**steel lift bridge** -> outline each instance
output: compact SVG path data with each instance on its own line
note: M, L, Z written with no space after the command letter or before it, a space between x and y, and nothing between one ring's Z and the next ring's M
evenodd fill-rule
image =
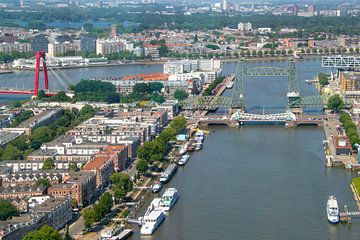
M189 98L181 103L184 109L198 111L208 111L215 110L220 107L229 108L231 113L238 113L232 117L234 119L240 118L248 118L250 116L244 116L245 109L244 102L244 82L246 77L288 77L288 89L287 94L288 104L286 113L280 114L282 119L287 118L293 118L293 115L288 113L293 113L300 116L303 112L303 109L307 107L324 107L324 100L322 96L301 96L296 71L296 62L293 58L288 60L287 68L281 68L262 66L261 67L249 68L246 65L246 60L242 57L238 63L233 87L231 97L213 96L198 96ZM271 116L264 116L264 118L273 118L280 115L273 115ZM250 117L257 118L252 113Z

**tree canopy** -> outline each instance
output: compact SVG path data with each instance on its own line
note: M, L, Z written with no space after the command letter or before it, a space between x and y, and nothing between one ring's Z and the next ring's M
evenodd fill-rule
M321 73L318 74L318 76L319 82L321 86L324 86L329 84L328 78L326 74L321 72Z
M40 228L40 229L36 231L30 232L22 239L24 240L61 240L63 239L60 233L53 228L47 225L45 225Z
M3 221L4 221L12 217L13 216L17 216L19 214L17 208L8 201L6 200L0 200L0 220Z
M336 94L337 95L332 95L334 96L329 97L327 105L328 108L334 110L332 111L337 112L341 109L344 108L344 104L340 96Z
M180 100L184 100L188 97L188 93L187 95L186 91L179 89L177 89L176 91L175 89L174 96L176 99L182 101Z

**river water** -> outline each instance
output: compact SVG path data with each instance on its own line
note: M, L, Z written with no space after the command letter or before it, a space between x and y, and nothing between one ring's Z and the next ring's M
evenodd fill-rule
M321 128L313 127L286 128L282 126L246 126L236 129L218 126L210 128L212 132L206 138L203 150L192 154L186 166L181 168L166 187L176 187L180 193L180 199L163 223L153 236L144 239L175 240L250 239L276 240L281 239L360 239L360 220L354 220L351 225L331 225L327 223L325 212L326 200L331 193L338 198L341 207L345 204L352 210L357 210L349 186L352 175L343 169L327 169L324 165L324 155L322 149L323 132ZM283 112L286 105L287 78L252 78L245 81L244 85L245 103L248 109L253 112ZM110 76L161 71L163 66L157 65L128 66L62 70L50 75L52 80L57 74L56 86L66 88L66 84L73 84L83 78L98 76ZM317 93L313 86L305 84L303 80L313 78L321 69L320 60L303 60L298 64L300 88L303 95L313 95ZM0 76L0 84L15 87L14 84L32 86L33 76L28 72ZM265 62L250 62L249 66L265 65L286 67L286 61L267 61ZM223 72L227 74L235 72L236 63L225 63ZM137 228L132 239L143 239ZM231 95L230 91L224 94ZM63 82L57 79L63 78ZM0 101L4 101L4 96Z

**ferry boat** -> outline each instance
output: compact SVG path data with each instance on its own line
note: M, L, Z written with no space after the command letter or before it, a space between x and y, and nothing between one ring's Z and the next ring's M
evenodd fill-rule
M143 223L140 231L141 235L149 235L153 234L156 230L161 224L165 219L165 215L163 211L159 209L154 209L143 217Z
M190 157L187 153L186 155L183 155L181 159L178 161L178 165L183 166L187 163Z
M328 221L333 224L337 224L339 222L340 218L340 212L337 201L336 197L332 195L328 198L326 209Z
M234 84L235 83L231 81L227 83L226 88L230 89L233 88Z
M152 186L152 192L156 193L160 191L162 187L162 185L160 182L155 184Z
M170 164L162 174L161 172L160 178L160 182L165 183L169 181L176 172L177 170L177 165L173 163L174 164Z
M160 203L159 208L164 211L170 211L173 206L174 206L177 201L179 197L179 195L177 189L173 188L168 188L164 193L161 199Z

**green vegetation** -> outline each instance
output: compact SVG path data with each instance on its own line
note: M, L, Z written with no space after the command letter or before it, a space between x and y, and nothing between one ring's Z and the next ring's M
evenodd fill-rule
M339 112L339 110L345 107L345 106L340 96L336 94L337 95L334 95L330 97L329 97L327 105L328 108L333 110L335 112Z
M217 77L214 81L210 83L207 89L206 88L203 94L204 96L208 96L212 95L212 91L221 83L224 81L225 77Z
M27 111L23 111L16 116L13 121L10 125L10 127L16 128L14 127L16 127L21 123L25 121L31 117L35 115L34 114L31 110L25 110Z
M35 182L36 187L37 186L44 186L46 189L50 187L51 185L50 181L49 180L44 178L41 178L39 179Z
M318 74L318 76L319 82L321 86L324 86L329 84L328 78L326 74L321 72L321 73Z
M178 89L176 89L174 93L174 98L180 101L184 100L188 97L188 93L187 95L186 91Z
M355 124L354 124L350 115L351 114L344 113L340 116L340 120L345 129L346 134L350 140L352 146L356 143L360 143L359 137Z
M107 213L110 213L113 205L113 201L112 196L109 192L105 192L100 199L98 204L97 204L92 207L86 208L82 211L82 215L84 219L85 226L87 229L91 228L91 227L93 223L101 221Z
M45 160L42 167L42 170L50 170L55 168L55 164L53 159L49 158Z
M19 213L18 212L17 208L8 201L6 200L0 200L0 221L4 221L12 217L13 216L18 216Z
M116 89L114 85L111 83L99 81L87 80L83 80L81 81L75 85L74 90L75 94L74 101L94 101L105 102L109 94L116 93Z
M16 59L23 58L29 59L30 58L34 56L34 53L32 52L16 52L6 53L0 52L0 62L4 62L7 63L12 61Z
M139 174L143 174L147 171L148 167L148 162L145 160L142 159L140 160L136 163L136 170L137 170Z
M163 161L165 156L170 151L170 146L169 142L176 139L176 135L184 131L186 127L186 120L183 116L179 116L172 120L172 121L168 127L160 133L158 137L153 141L144 143L143 145L139 147L137 151L137 155L141 160L145 160L149 163Z
M48 142L61 135L87 119L95 115L95 111L90 105L85 106L79 111L76 109L69 110L65 110L63 116L48 126L39 127L32 131L32 133L30 137L24 135L19 137L15 139L4 149L0 149L0 160L20 160L25 159L27 155L35 150L39 149L43 143Z
M41 227L40 230L30 232L21 240L59 240L63 240L63 239L60 233L53 228L47 225L45 225Z
M113 184L112 187L113 192L116 199L119 200L123 198L127 195L128 192L132 191L133 187L133 184L128 174L124 173L114 173L110 178L111 183Z
M360 177L356 177L358 178L354 178L353 177L352 182L357 191L358 195L360 194Z

